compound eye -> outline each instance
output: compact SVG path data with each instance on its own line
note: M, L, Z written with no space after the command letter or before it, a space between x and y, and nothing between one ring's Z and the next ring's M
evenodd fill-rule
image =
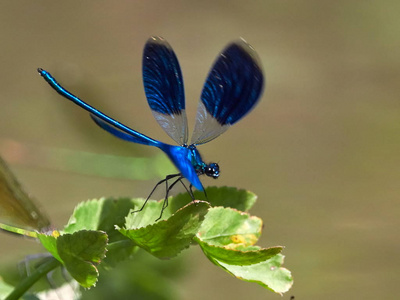
M219 176L220 171L219 170L219 165L216 163L212 163L208 165L206 169L206 175L215 178L213 179L217 179Z

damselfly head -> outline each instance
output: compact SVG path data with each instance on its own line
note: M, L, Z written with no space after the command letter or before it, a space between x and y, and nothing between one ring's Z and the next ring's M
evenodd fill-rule
M206 166L205 170L205 174L210 177L214 177L212 178L216 179L218 178L220 174L219 165L216 163L210 163L210 164Z

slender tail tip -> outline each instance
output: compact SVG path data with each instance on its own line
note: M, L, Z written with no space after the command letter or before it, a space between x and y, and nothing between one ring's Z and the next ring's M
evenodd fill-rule
M43 76L44 71L45 72L42 68L38 68L37 70L39 74Z

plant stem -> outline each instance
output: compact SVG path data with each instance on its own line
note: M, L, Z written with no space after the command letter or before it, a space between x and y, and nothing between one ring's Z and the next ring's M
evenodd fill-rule
M108 251L113 250L130 247L134 245L135 245L132 241L128 239L123 239L125 240L122 240L110 243L107 245L107 249Z
M5 300L17 300L35 283L43 276L60 265L62 264L57 260L55 258L51 258L51 259L42 264L28 277L27 277L20 282L11 293L7 296Z

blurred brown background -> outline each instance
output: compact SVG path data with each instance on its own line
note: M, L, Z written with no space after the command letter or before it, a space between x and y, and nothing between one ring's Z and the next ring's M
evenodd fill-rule
M149 164L150 175L145 178L129 178L129 172L119 172L128 165L123 157L155 157L159 150L122 142L97 128L85 112L58 96L37 74L36 67L45 68L70 90L104 112L137 130L162 141L171 142L154 121L145 99L141 78L141 59L143 46L149 36L160 35L167 39L176 51L184 75L189 123L193 126L197 102L208 70L219 51L231 40L242 36L256 49L262 60L267 80L267 87L261 102L251 114L216 140L199 148L204 159L219 162L222 172L219 181L203 178L204 185L226 185L249 189L260 196L252 213L264 219L265 226L261 246L285 245L285 266L292 271L295 281L293 288L282 298L254 284L238 281L214 266L195 248L186 251L191 273L175 285L182 290L183 299L288 299L292 295L299 299L395 299L398 294L399 241L400 123L399 83L400 79L400 1L275 1L71 1L61 3L52 1L1 1L0 6L0 153L10 164L24 186L46 209L57 226L64 225L76 204L82 200L103 196L146 196L161 175L154 164ZM0 233L0 262L32 252L32 242ZM117 157L105 168L99 168L101 157Z

